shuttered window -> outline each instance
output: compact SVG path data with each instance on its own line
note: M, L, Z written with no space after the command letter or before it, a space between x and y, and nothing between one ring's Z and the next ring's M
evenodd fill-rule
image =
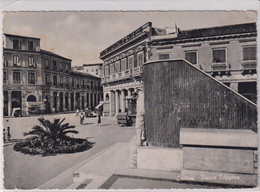
M185 59L191 63L193 64L197 64L197 52L195 51L187 51L189 52L185 52Z
M33 72L29 72L28 75L28 84L35 84L35 73Z
M213 63L217 63L226 62L226 49L214 49L213 52Z
M121 62L121 71L125 71L126 69L126 59L122 59Z
M20 84L21 83L21 79L20 72L13 72L13 83L16 84Z
M133 67L134 60L134 56L132 55L128 57L128 63L129 69L132 69Z
M249 47L243 47L243 59L244 61L251 60L256 60L256 46L251 46Z
M144 56L143 52L141 52L137 54L137 65L133 67L136 67L141 66L144 62Z
M110 65L110 72L112 76L114 73L114 63L113 63L111 64Z

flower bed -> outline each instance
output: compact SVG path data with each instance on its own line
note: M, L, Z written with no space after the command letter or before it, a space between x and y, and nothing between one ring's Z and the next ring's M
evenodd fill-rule
M87 139L75 138L70 137L65 134L72 133L76 134L79 133L75 130L71 130L75 128L75 126L67 124L69 123L62 124L65 119L61 120L56 118L53 123L43 118L38 118L42 126L34 126L30 132L23 134L26 135L35 135L25 139L15 144L13 148L15 151L19 151L26 154L36 155L38 154L46 156L47 155L52 155L64 153L70 153L81 152L87 150L92 147L94 143L89 142Z

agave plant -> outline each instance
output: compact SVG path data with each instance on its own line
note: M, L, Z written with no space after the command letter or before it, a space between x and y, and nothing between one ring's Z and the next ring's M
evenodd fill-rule
M49 148L52 147L57 143L58 145L62 143L65 138L67 137L66 134L71 133L77 134L79 132L75 130L70 130L76 127L73 125L69 125L69 123L61 124L64 122L65 118L61 119L63 120L58 119L54 119L53 123L43 117L38 119L40 122L42 126L37 125L33 127L31 131L24 133L25 137L27 135L35 135L38 137L42 144Z

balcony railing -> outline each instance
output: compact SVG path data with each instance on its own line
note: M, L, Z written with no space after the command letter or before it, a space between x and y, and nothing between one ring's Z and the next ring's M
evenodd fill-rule
M219 62L215 63L211 63L212 68L212 72L213 71L228 70L230 67L230 66L227 62Z
M13 84L21 84L21 80L13 80Z
M242 61L241 64L243 69L256 69L257 61L255 60L245 60L247 61Z
M119 80L121 80L132 77L133 76L139 76L142 71L142 67L136 67L136 68L123 71L122 71L118 73L112 74L102 78L102 83L111 82Z

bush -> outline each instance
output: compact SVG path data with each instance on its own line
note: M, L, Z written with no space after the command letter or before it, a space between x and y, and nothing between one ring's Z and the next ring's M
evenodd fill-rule
M72 138L66 135L68 133L73 133L75 134L79 132L72 130L76 126L71 126L67 123L62 125L62 123L65 119L61 120L56 118L53 123L43 118L39 118L39 120L43 126L34 126L32 131L24 134L27 135L35 135L25 139L15 144L13 148L15 151L19 151L26 154L36 155L39 154L46 156L47 155L52 155L64 153L70 153L81 152L87 150L94 145L86 139Z
M93 146L93 143L92 143L85 139L73 138L67 137L65 143L64 141L62 145L56 145L52 147L45 145L41 145L40 142L39 138L35 137L30 137L20 142L15 144L13 148L15 151L19 151L26 154L36 155L39 154L46 156L46 155L50 155L66 153L72 153L81 152L87 150Z

